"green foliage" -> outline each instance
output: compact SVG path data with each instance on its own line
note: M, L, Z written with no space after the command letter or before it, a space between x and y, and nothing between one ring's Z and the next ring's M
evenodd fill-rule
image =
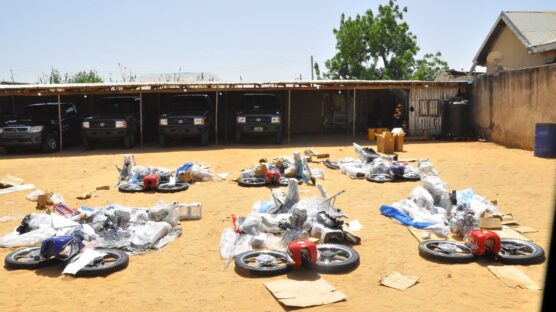
M62 76L59 70L52 68L50 74L44 74L38 78L38 83L43 84L50 84L73 83L96 83L103 82L102 76L99 76L97 72L93 70L85 71L81 71L72 76L72 75L66 73Z
M131 69L128 68L120 63L118 63L122 80L122 82L135 82L137 77L136 75L132 73Z
M438 72L448 70L448 64L440 58L442 53L438 52L434 55L429 53L424 55L423 59L417 61L417 65L413 75L413 80L434 80L436 75Z
M406 80L414 77L414 72L421 63L425 68L431 63L425 62L420 63L414 59L419 49L416 36L409 31L409 25L403 21L403 14L408 11L406 7L401 8L394 0L390 0L387 5L379 5L376 15L371 9L363 15L358 15L354 18L341 16L339 28L333 30L337 41L336 45L337 53L331 59L326 61L325 64L329 71L324 76L331 79L401 80Z

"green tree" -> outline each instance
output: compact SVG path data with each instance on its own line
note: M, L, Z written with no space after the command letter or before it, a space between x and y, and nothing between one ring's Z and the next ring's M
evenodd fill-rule
M41 84L59 84L64 82L62 76L58 70L54 68L51 68L51 70L49 74L44 74L40 77L38 79L38 83Z
M354 18L341 16L339 29L332 29L337 41L336 45L337 53L329 60L324 63L328 69L325 77L335 79L404 80L414 78L414 72L418 66L415 56L419 50L416 36L409 31L409 26L403 19L403 14L407 12L407 7L401 8L394 0L390 0L386 5L379 5L376 15L370 8L364 15L358 15ZM429 64L423 62L423 66Z
M413 80L427 80L431 81L435 79L436 74L441 71L449 70L448 63L440 59L442 53L438 52L435 54L431 54L429 53L424 55L423 59L417 61L416 69L413 74Z
M72 76L68 79L67 83L102 83L103 79L97 72L93 70L88 70L90 71L81 71Z

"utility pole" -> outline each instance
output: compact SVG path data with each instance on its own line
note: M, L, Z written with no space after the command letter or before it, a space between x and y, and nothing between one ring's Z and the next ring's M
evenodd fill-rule
M311 54L311 80L314 80L314 68L313 57Z

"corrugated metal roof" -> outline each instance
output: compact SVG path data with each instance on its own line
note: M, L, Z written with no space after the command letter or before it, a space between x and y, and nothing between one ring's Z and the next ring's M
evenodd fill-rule
M518 38L529 51L533 54L547 51L556 50L556 12L531 12L521 11L517 12L503 11L500 15L481 46L474 59L478 64L484 64L486 61L486 57L490 48L504 27L508 27Z

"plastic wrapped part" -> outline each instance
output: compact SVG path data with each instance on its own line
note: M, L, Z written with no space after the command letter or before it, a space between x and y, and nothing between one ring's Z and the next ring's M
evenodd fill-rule
M422 186L433 196L434 202L437 206L439 204L441 199L442 195L447 194L448 194L448 198L449 200L449 195L447 191L447 183L443 182L439 177L435 176L426 176L426 177L422 179Z
M76 222L68 218L54 214L50 214L51 219L51 223L53 228L57 230L60 229L68 228L72 228L80 225Z
M233 257L233 251L236 243L239 238L240 234L236 232L231 228L225 228L221 236L220 243L220 254L222 259L228 259L232 257Z
M176 203L174 203L167 205L163 203L159 203L159 205L149 209L148 214L149 220L156 221L163 221L169 223L172 227L177 225L179 221L179 211Z
M283 231L280 225L289 222L289 218L291 214L287 213L277 214L269 214L263 213L265 214L260 214L261 218L261 222L259 230L266 233L278 234Z
M153 245L154 250L155 249L160 249L176 239L182 234L182 229L178 227L173 227L175 228L170 229L170 231Z
M469 204L470 208L474 212L477 219L486 211L490 214L498 214L499 212L497 207L485 198L481 196L477 195L473 195L473 196Z
M25 197L27 200L36 202L38 200L38 196L40 195L44 195L45 194L44 191L40 190L41 189L36 189L27 194Z
M198 220L202 218L202 204L197 202L192 203L182 204L177 204L177 208L179 209L179 219L182 220Z
M381 158L378 158L373 160L370 164L370 169L369 173L372 174L385 174L392 175L389 162Z
M360 165L358 165L355 163L347 163L340 165L340 167L341 171L352 178L357 178L361 179L365 177L366 173L364 169L362 169Z
M272 202L270 201L260 200L256 202L255 202L253 206L253 212L260 213L267 213L275 208L275 204Z
M251 169L244 169L240 174L240 178L250 178L255 177L255 171Z
M438 176L439 174L438 170L436 169L428 159L426 159L420 160L422 159L418 160L418 169L420 176L421 174L421 178L428 176Z
M136 166L132 168L131 172L131 176L128 180L127 183L132 184L140 184L144 177L150 174L150 172L148 168L141 166Z
M239 227L239 230L243 233L249 234L255 236L259 234L259 228L262 221L262 218L260 214L249 214L244 220Z
M311 171L311 176L316 179L325 179L324 175L324 171L322 169L316 168L312 168Z
M300 200L297 180L293 179L289 179L291 180L288 180L288 187L286 195L284 201L283 208L280 210L284 210L287 212Z
M70 274L75 275L79 271L89 264L93 263L94 260L105 256L106 254L91 248L88 248L78 255L67 265L65 267L62 273L65 274Z
M52 226L52 218L50 214L30 214L30 219L28 224L30 229L33 230L38 229L45 226L50 227Z
M329 197L329 196L326 190L322 184L318 184L316 185L323 199L328 199Z
M50 198L50 202L52 202L54 204L61 204L65 201L64 200L63 196L57 193L53 193Z
M418 186L410 193L409 199L410 199L415 202L416 205L420 207L424 207L426 209L430 211L434 208L434 200L432 196L425 188Z
M196 180L206 182L204 181L209 181L213 180L213 175L207 170L203 168L199 165L198 164L194 164L190 169L191 174L192 174L195 179Z
M470 204L473 197L475 195L472 189L471 188L467 188L467 189L461 191L457 191L456 193L456 197L457 203L464 204Z
M51 227L47 226L43 226L35 230L21 234L16 231L15 230L1 237L0 238L0 247L21 247L37 245L41 243L42 241L47 239L56 235L56 231Z
M137 248L142 249L146 249L152 247L156 242L170 231L171 225L167 222L160 222L148 221L146 224L141 226L136 229L131 238L131 246Z
M438 224L435 224L425 228L425 230L431 231L435 233L438 237L444 238L448 237L448 236L450 232L450 228L448 225L440 223L436 223ZM430 237L430 233L429 236L427 237Z

